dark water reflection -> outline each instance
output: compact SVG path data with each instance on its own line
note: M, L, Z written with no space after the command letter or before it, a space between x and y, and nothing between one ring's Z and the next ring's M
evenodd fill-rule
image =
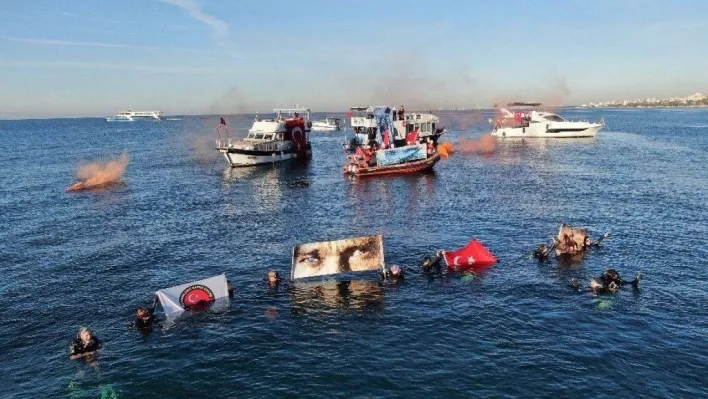
M491 155L457 153L436 165L434 174L376 179L348 179L343 176L342 133L313 135L313 159L310 165L232 169L211 149L217 116L144 124L108 124L98 119L27 121L0 121L0 171L0 265L5 276L0 281L0 353L3 397L98 397L116 392L121 397L183 397L382 396L665 397L699 397L708 395L703 369L708 359L707 271L708 243L708 180L705 175L708 115L704 110L568 110L565 116L607 120L609 128L591 140L504 140ZM408 273L402 284L380 284L375 275L343 281L286 282L272 289L262 280L269 268L288 276L295 243L383 233L386 263L401 265ZM223 273L236 285L235 299L215 311L183 315L145 337L126 328L137 306L148 304L155 290ZM529 251L555 233L561 222L585 226L594 237L610 230L605 246L566 266L540 264L528 258ZM418 261L440 249L459 249L473 237L482 240L501 261L477 276L459 274L430 278L419 274ZM79 162L113 157L125 150L132 156L122 186L100 192L64 193ZM638 294L628 289L606 298L575 292L567 286L573 277L585 282L613 266L630 279L639 270L646 277ZM67 343L81 325L93 328L106 344L93 365L67 360ZM446 140L480 137L489 114L473 115L443 114L444 124L455 127ZM231 117L228 126L248 127L251 118Z

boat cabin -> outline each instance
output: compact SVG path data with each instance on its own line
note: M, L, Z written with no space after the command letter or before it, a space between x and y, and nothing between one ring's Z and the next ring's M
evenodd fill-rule
M307 108L294 108L290 109L274 109L275 116L270 118L263 118L257 115L246 139L246 140L259 141L263 140L267 141L272 140L283 140L283 133L287 132L290 125L302 123L305 128L306 133L310 131L311 124L310 119L310 110Z

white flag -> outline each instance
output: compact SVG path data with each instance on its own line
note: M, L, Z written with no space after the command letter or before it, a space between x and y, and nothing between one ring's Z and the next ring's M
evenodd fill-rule
M158 290L156 294L160 301L161 305L166 313L178 313L183 311L187 308L204 305L212 302L217 299L228 297L228 291L225 273L217 276L173 287Z

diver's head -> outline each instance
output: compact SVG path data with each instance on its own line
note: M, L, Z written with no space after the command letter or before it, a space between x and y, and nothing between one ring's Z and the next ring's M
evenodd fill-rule
M545 243L541 243L543 244L540 244L538 248L540 250L538 251L545 252L547 248L547 247Z
M136 312L137 318L142 319L149 317L149 313L146 309L142 307L138 307Z
M607 276L613 280L617 279L618 277L618 272L614 269L610 268L612 269L608 269L605 273Z
M273 270L269 270L267 274L267 279L269 283L276 283L280 281L280 277L277 271Z
M396 265L392 265L390 268L390 273L392 277L399 277L403 276L403 269Z
M90 341L93 337L93 333L90 329L86 328L81 328L79 331L79 337L82 341L86 343Z

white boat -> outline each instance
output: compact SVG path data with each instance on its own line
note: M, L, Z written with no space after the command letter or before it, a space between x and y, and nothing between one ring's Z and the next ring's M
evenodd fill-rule
M311 146L309 138L309 133L311 129L310 110L305 108L295 108L291 109L275 109L275 118L263 119L257 116L245 139L217 139L216 144L216 149L225 156L226 160L232 167L251 166L274 163L293 159L306 160L311 158Z
M505 108L500 108L500 116L494 119L490 119L490 123L494 126L491 135L498 137L527 138L571 138L594 137L601 128L605 126L603 121L599 123L584 121L569 121L564 119L558 115L552 113L533 110L523 112L519 111L513 113Z
M162 120L162 111L134 111L130 110L120 112L114 116L104 118L109 122L130 122L138 120Z
M436 146L438 137L445 133L445 129L439 126L439 118L433 114L413 112L414 113L398 113L391 109L394 130L393 135L394 145L399 146L404 145L408 136L413 132L417 130L418 141L422 143L432 142ZM364 144L376 139L377 135L382 134L378 130L378 125L373 111L378 107L368 106L370 107L351 107L347 116L351 118L350 124L354 134L349 143L344 143L351 151L359 144Z
M318 120L312 121L312 131L337 131L341 130L340 118L336 117L328 117Z

